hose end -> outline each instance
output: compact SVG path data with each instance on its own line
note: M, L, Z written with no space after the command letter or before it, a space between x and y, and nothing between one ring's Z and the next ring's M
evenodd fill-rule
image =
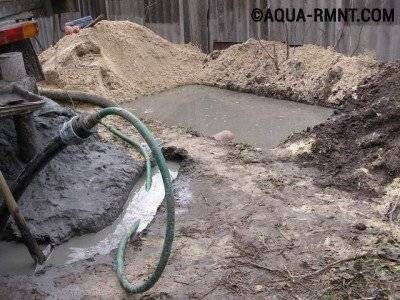
M86 139L92 135L95 131L91 130L88 130L84 125L84 121L85 117L83 116L76 116L64 123L60 131L59 135L65 145L75 145L80 144Z

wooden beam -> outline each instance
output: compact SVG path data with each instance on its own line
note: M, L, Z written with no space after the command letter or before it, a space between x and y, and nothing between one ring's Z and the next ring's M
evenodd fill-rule
M185 42L185 34L184 17L184 8L183 1L185 0L179 0L179 18L180 36L180 41L183 45Z
M30 231L27 223L22 215L16 202L6 181L1 171L0 172L0 195L4 202L8 208L21 234L22 239L32 257L36 263L42 264L46 261L46 257L40 249L36 241Z

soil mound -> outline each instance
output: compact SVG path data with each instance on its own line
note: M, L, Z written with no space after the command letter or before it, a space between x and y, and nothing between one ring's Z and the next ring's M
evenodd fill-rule
M279 43L251 39L244 43L232 46L226 50L213 52L208 57L192 46L174 44L164 39L145 27L128 21L102 21L93 28L85 29L81 33L64 37L54 46L42 53L40 57L46 80L43 85L55 88L85 91L112 98L118 102L129 100L139 95L148 95L178 86L189 84L204 84L254 93L272 97L336 107L342 104L346 95L351 94L362 81L378 72L378 64L371 54L367 54L351 57L338 53L332 49L313 45L290 48L288 60L286 45Z
M134 98L138 95L146 95L162 91L176 86L198 82L197 75L198 71L202 69L205 55L191 45L180 45L174 44L162 38L143 26L126 21L102 21L93 28L86 29L77 34L63 37L58 43L41 54L40 59L43 67L46 80L44 84L57 88L87 91L104 96L111 97L118 102Z
M332 185L351 190L363 190L380 194L384 192L384 186L400 176L400 63L393 63L385 66L379 73L363 82L351 99L347 99L345 109L336 115L327 122L312 129L311 134L315 141L310 152L299 156L309 164L320 168L324 175L320 182L326 185Z
M143 163L136 161L121 147L112 143L104 142L95 137L92 137L82 145L70 146L51 161L29 186L19 201L20 208L35 236L42 242L62 243L74 236L88 233L97 232L109 225L119 216L133 186L143 171ZM17 148L14 131L13 124L9 119L3 119L0 128L0 165L8 181L12 182L23 169L25 165L15 154ZM39 145L46 145L58 132L63 123L75 115L71 110L63 108L50 101L47 106L36 113L35 120L39 135Z
M378 71L378 63L371 54L365 54L353 57L346 56L337 52L330 48L326 49L315 45L305 45L301 47L290 48L288 60L286 46L281 43L262 41L250 39L246 43L235 45L223 51L215 51L208 58L207 67L204 74L204 81L208 84L220 87L225 87L272 97L287 99L303 102L336 107L342 104L345 96L355 90L356 86Z

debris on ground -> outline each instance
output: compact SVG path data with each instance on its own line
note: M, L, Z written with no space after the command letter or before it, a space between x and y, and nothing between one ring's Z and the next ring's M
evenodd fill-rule
M40 57L46 80L44 85L56 88L91 92L103 96L107 96L118 102L129 99L133 99L139 95L148 95L178 86L198 82L197 72L202 69L205 56L195 46L174 44L157 35L145 27L128 21L102 21L94 27L86 29L77 34L64 37L54 46L42 53Z
M189 156L187 150L182 148L178 148L174 146L169 146L167 147L162 147L162 152L166 160L176 162L183 162L188 160L189 158Z

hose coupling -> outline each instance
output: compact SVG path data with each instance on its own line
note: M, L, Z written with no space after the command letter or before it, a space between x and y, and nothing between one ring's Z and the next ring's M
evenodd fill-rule
M83 120L86 116L76 116L64 123L59 133L60 137L65 145L75 145L80 144L86 139L92 135L95 131L90 130L86 128L83 124L84 124Z

